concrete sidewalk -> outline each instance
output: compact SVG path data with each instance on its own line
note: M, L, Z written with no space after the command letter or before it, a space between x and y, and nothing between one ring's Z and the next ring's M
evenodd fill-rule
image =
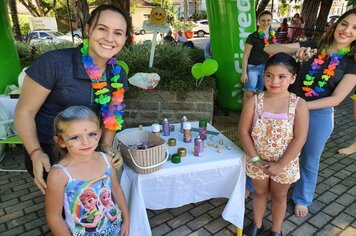
M284 235L306 236L313 235L356 235L356 154L346 157L337 154L338 149L350 145L356 137L356 124L352 120L352 108L350 99L347 99L344 103L335 109L335 126L334 131L323 153L314 203L309 209L309 215L305 218L298 218L293 215L293 209L290 201L288 201L288 210L283 227ZM31 176L27 173L20 173L0 172L0 235L51 235L45 221L44 198L33 182ZM221 214L227 201L226 199L213 199L206 201L187 205L178 208L155 211L148 210L153 236L164 235L176 236L191 235L197 236L210 235L218 235L223 236L236 235L236 228L228 222L222 219ZM237 127L239 112L229 112L229 116L214 116L214 125L228 137L237 144ZM7 149L6 156L0 164L0 168L5 169L23 168L23 160L22 147L18 146L14 149ZM246 203L245 225L252 223L252 202L249 198ZM269 208L266 213L264 223L267 230L271 225L271 213Z

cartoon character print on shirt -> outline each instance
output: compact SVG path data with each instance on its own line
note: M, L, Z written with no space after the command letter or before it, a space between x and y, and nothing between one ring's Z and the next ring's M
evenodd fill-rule
M101 214L98 208L98 197L92 189L85 189L80 195L79 197L80 201L85 209L86 209L86 213L79 219L78 217L75 217L75 222L83 227L84 227L86 232L96 232L96 229L100 221Z
M118 207L113 201L112 196L110 185L107 181L110 176L104 176L91 181L90 181L84 186L79 184L76 186L72 186L74 192L76 189L79 194L75 196L71 196L74 200L71 209L74 220L75 227L72 231L73 235L83 236L106 235L119 235L120 227L122 221L121 216L121 212ZM83 188L82 192L77 189ZM105 184L106 182L109 186Z
M100 201L103 207L103 212L102 218L103 218L110 221L110 222L114 222L117 218L121 218L121 215L114 203L111 197L111 192L109 188L103 184L100 190L100 194L99 195Z

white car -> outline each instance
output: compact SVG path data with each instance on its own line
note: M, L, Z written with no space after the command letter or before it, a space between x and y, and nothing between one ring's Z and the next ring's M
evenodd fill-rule
M75 30L73 30L73 37L77 38L78 39L82 39L83 37L82 30L79 28ZM70 36L71 38L72 36L72 34L70 30L66 35Z
M204 37L206 33L207 34L210 34L208 22L208 20L200 20L196 22L195 23L195 27L194 25L193 30L194 34L195 34L199 37Z
M29 33L27 37L27 41L31 43L53 42L57 43L66 42L72 42L72 38L63 34L63 33L50 31L40 30L37 31L37 30Z

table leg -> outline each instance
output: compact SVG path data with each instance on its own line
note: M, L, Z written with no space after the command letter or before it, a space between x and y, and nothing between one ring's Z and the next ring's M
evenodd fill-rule
M235 235L240 236L242 236L242 230L243 232L242 228L238 228L237 226L237 234Z

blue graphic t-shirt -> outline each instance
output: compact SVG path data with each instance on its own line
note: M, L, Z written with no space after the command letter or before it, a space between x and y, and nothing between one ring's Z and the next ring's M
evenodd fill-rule
M121 212L116 203L113 201L111 189L112 186L110 176L112 169L104 153L99 153L102 155L108 166L103 176L87 181L73 179L67 168L59 164L54 165L53 167L61 168L65 172L69 179L64 191L64 203L66 222L72 234L78 236L86 236L119 235L122 221Z

